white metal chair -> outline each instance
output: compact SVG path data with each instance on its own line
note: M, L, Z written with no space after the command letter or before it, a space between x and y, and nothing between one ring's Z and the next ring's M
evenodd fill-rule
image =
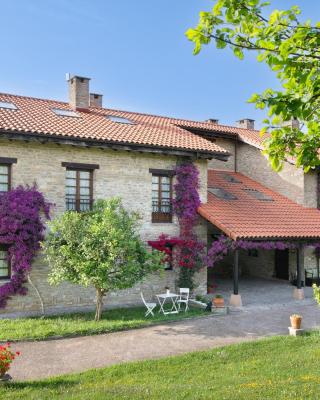
M146 302L142 292L140 292L141 298L143 302L147 309L147 313L146 311L145 316L146 317L151 314L153 317L154 315L153 311L157 305L156 303Z
M189 307L188 304L189 300L190 290L189 288L180 288L180 293L178 301L177 299L178 306L179 312L180 310L181 304L185 304L185 312L187 311Z

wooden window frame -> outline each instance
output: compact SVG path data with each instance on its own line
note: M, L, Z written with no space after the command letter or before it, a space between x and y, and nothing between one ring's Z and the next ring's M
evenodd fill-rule
M4 276L0 276L0 281L2 280L6 280L11 279L11 264L9 259L5 260L7 261L7 265L8 275ZM4 251L8 252L8 247L10 246L0 245L0 251Z
M80 188L81 188L80 183L80 173L83 172L88 172L89 174L89 210L92 210L93 202L94 202L93 197L93 169L84 169L67 167L65 171L75 171L76 173L76 179L75 177L76 185L75 205L75 209L69 211L73 211L82 212L80 205L81 205ZM65 199L67 203L67 197L65 194ZM66 203L66 209L68 210L67 206L68 205ZM67 187L67 185L64 186Z
M158 170L150 169L151 174L152 172L152 177L156 176L157 177L159 178L158 185L158 204L161 204L162 200L162 192L161 188L162 180L163 177L169 178L169 182L170 198L169 196L170 204L170 212L160 212L162 211L154 212L152 209L152 223L172 223L173 216L172 209L172 178L174 174L173 171L162 170ZM152 197L152 202L153 202L153 198Z
M14 158L0 157L0 166L4 166L8 168L8 191L10 191L12 187L12 164L17 163L17 158Z

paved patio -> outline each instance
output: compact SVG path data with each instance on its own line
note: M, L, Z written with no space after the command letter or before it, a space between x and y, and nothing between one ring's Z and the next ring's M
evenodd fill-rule
M293 299L293 291L294 287L286 281L275 279L266 280L252 277L241 277L239 280L239 294L241 294L243 305L245 309L254 308L264 309L268 308L277 307L280 305L293 304L299 305L301 301ZM223 279L216 277L214 282L216 286L213 294L222 294L225 299L228 300L233 290L233 283L232 279ZM305 299L304 304L313 304L313 290L309 287L304 287Z
M291 313L299 313L303 315L303 327L309 329L320 327L320 309L310 297L307 289L307 299L300 301L291 300L292 286L279 282L273 285L267 281L256 281L253 288L252 282L242 282L242 294L246 305L240 310L233 310L229 315L221 316L210 316L140 329L94 336L35 342L22 342L14 344L14 348L22 351L22 355L13 365L11 372L13 377L18 380L35 379L107 366L123 362L157 358L247 341L263 337L288 333L289 317ZM229 283L225 280L225 290L222 281L219 285L219 293L225 293Z

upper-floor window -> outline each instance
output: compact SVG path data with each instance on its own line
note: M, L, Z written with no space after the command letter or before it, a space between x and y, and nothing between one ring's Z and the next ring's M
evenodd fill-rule
M0 157L0 193L6 192L10 190L11 186L12 164L17 163L17 159L15 158Z
M10 278L11 273L10 270L10 264L8 258L8 252L6 247L4 246L0 246L0 279L6 279Z
M152 222L172 222L172 171L150 170L152 173Z
M92 171L78 170L66 169L66 210L83 211L87 211L91 209L93 201L92 190Z
M87 211L92 209L93 201L93 173L94 169L98 169L100 165L92 164L87 164L73 163L63 162L62 166L66 167L65 199L66 203L66 210L79 211Z
M0 193L3 192L7 192L9 189L10 191L10 173L11 165L5 164L0 164Z

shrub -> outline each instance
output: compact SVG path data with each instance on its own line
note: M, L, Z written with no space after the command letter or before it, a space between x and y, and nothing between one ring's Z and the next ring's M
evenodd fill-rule
M0 345L0 377L6 374L10 368L11 363L12 363L15 358L15 357L20 355L20 352L13 352L10 347L10 343L8 343L4 345Z

